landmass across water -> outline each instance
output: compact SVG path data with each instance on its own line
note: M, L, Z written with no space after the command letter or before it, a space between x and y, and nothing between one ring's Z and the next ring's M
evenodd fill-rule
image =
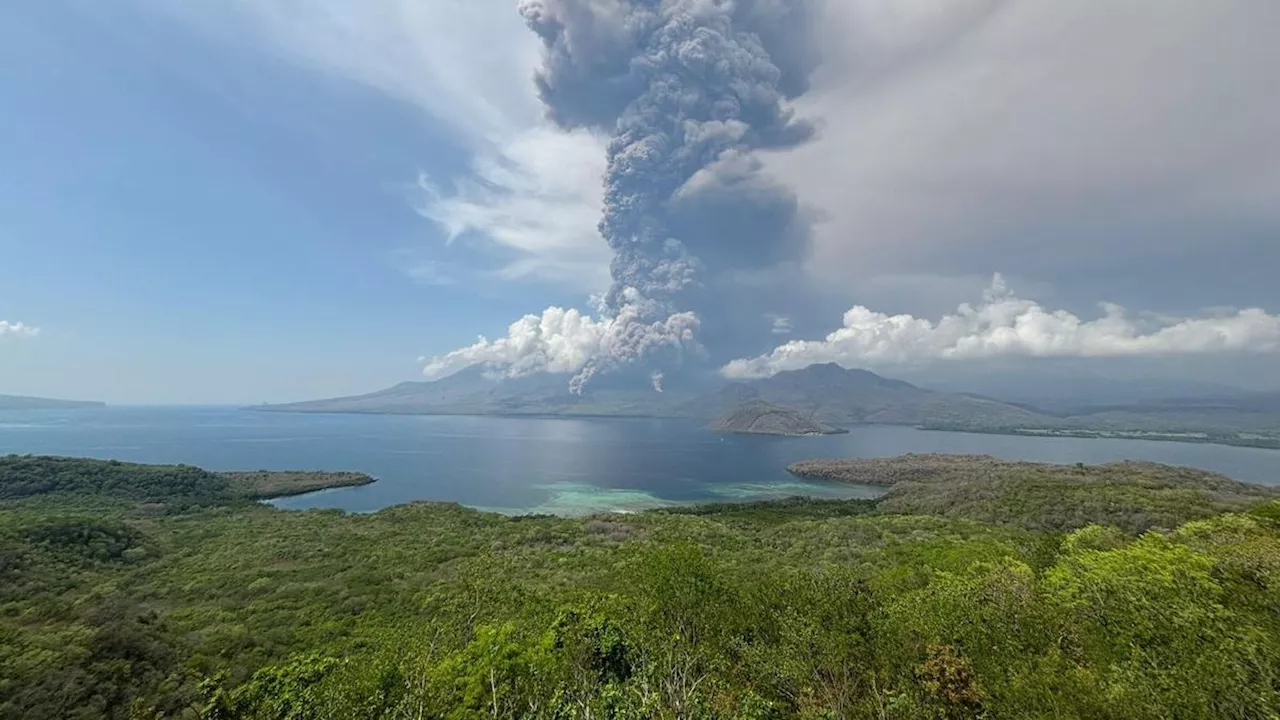
M106 407L106 403L94 401L65 400L36 397L8 395L0 395L0 411L15 410L52 410L75 409L98 409Z
M505 379L489 377L478 367L432 382L411 382L365 395L278 405L259 406L259 410L280 412L463 415L686 418L705 423L737 413L749 414L752 402L779 406L820 427L844 428L867 424L886 424L978 433L1085 438L1122 438L1227 444L1247 447L1280 448L1280 394L1239 392L1228 396L1144 401L1138 404L1058 405L1049 409L969 393L932 390L863 370L820 364L758 380L671 383L661 393L620 382L612 386L606 378L578 396L569 392L567 376L549 375Z

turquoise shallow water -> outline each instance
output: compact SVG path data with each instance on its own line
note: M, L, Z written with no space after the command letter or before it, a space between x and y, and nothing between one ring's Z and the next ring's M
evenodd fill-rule
M574 515L606 511L633 511L674 504L750 500L800 495L835 498L874 497L879 489L799 480L784 471L792 461L820 457L880 457L912 452L986 453L1006 458L1065 463L1141 459L1204 468L1253 482L1280 484L1280 451L1151 441L1021 437L922 431L894 426L862 426L845 435L797 438L717 435L693 423L673 420L627 419L562 419L278 414L227 408L121 408L100 410L0 412L0 453L60 454L160 463L185 463L213 469L317 469L366 471L380 479L374 485L326 491L275 501L285 508L331 507L364 512L415 500L443 500L508 513L532 512Z

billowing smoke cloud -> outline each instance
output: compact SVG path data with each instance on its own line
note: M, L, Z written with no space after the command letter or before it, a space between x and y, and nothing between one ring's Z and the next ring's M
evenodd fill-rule
M492 341L482 337L474 344L428 361L423 373L432 379L445 377L469 366L486 365L496 374L508 377L519 377L539 372L560 373L577 373L571 389L577 390L597 372L610 370L638 356L658 354L664 351L678 355L693 348L698 319L691 313L675 313L663 319L647 323L640 319L638 305L628 303L617 315L596 321L574 309L549 308L540 315L528 315L510 325L507 336Z
M521 0L519 11L544 44L543 64L535 80L552 119L566 129L587 128L609 134L603 216L597 228L614 254L611 266L612 285L601 302L599 322L578 315L564 328L565 312L554 308L513 324L511 337L459 350L429 363L428 375L473 360L523 373L578 368L573 387L580 388L593 374L649 355L657 347L686 347L699 318L695 293L705 273L764 266L798 258L808 237L808 226L791 191L767 180L753 151L791 147L811 137L812 127L796 119L786 102L805 90L814 65L807 0ZM524 342L533 326L539 342ZM579 334L567 337L556 334L563 329Z
M22 338L27 337L33 337L39 334L39 329L25 324L21 322L12 322L0 320L0 339L8 337Z
M780 346L767 355L729 362L721 373L730 378L758 378L819 363L835 362L847 366L904 364L930 360L989 358L999 356L1049 357L1119 357L1246 352L1263 353L1280 352L1280 317L1255 308L1195 318L1133 315L1115 304L1102 304L1103 316L1089 321L1064 310L1049 311L1034 301L1017 298L997 274L981 305L965 305L936 322L910 315L889 316L858 305L845 313L843 326L820 341L793 341Z
M696 281L702 266L699 248L723 247L723 252L757 254L759 248L737 247L752 242L775 243L779 237L707 237L704 231L681 237L680 226L698 226L701 213L679 206L718 196L767 195L777 190L759 179L760 163L749 154L754 149L792 146L810 137L813 128L795 119L784 101L802 90L814 60L803 52L809 13L804 0L741 0L732 3L691 0L523 0L519 10L546 45L544 64L537 76L538 88L554 119L566 127L594 127L613 134L607 153L604 214L598 229L615 254L612 269L614 284L606 300L607 309L616 312L627 302L624 295L630 288L662 304ZM778 202L786 206L790 197L783 191ZM751 197L751 205L760 205L764 197Z

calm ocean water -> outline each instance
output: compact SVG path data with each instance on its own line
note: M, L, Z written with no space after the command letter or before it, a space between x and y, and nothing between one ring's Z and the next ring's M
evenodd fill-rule
M873 497L877 489L797 480L784 470L795 460L823 457L880 457L912 452L984 453L1010 459L1065 463L1142 459L1203 468L1255 483L1280 484L1280 451L1164 442L1021 437L922 431L904 427L867 425L846 435L798 438L720 436L688 421L636 419L524 419L506 418L279 414L227 408L118 408L100 410L0 412L0 452L80 456L152 463L184 463L217 470L286 469L357 470L380 479L371 486L320 492L275 502L285 508L327 507L366 512L414 500L445 500L497 511L578 514L608 510L635 510L677 503L760 499L784 496Z

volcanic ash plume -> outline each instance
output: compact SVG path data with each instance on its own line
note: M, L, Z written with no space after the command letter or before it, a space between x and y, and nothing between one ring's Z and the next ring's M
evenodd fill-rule
M705 270L777 262L790 252L783 245L793 243L794 197L758 178L761 164L750 156L754 150L784 148L807 140L813 128L795 119L786 101L804 91L812 66L808 0L523 0L519 11L544 43L543 65L535 75L539 93L554 121L566 128L588 128L610 134L601 234L613 251L612 286L603 299L598 330L608 336L595 341L609 352L575 363L578 374L571 387L578 389L594 374L662 350L688 348L699 321L698 308L687 305ZM467 357L520 374L566 365L558 358L512 359L510 342L500 351L484 340L466 351ZM724 226L719 217L730 217L735 201L758 216ZM558 341L549 338L536 346L542 358Z

